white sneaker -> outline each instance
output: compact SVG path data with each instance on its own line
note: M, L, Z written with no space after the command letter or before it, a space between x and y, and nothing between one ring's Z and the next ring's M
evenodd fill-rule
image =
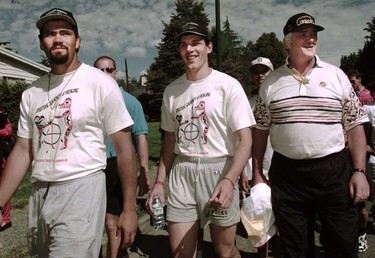
M365 232L364 234L358 237L359 246L358 248L358 252L361 252L359 253L365 252L368 248L366 234Z

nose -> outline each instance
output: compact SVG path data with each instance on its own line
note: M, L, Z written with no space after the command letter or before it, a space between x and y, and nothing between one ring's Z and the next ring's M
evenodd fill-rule
M187 44L186 49L188 51L193 51L193 46L191 44Z
M56 42L61 42L61 40L62 36L58 33L56 33L53 38L53 41Z

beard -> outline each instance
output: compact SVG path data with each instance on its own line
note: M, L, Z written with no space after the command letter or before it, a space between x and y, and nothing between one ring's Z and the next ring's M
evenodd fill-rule
M49 61L52 65L52 63L58 65L64 64L68 61L69 57L68 50L67 53L65 54L54 54L50 53L52 52L50 49L49 54ZM67 50L69 49L65 49Z

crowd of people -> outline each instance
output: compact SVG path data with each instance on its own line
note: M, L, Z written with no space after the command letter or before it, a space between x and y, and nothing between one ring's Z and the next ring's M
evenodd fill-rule
M306 13L299 13L289 18L283 28L283 43L288 55L285 65L275 68L268 57L258 57L249 64L249 74L258 94L248 97L238 80L209 66L209 57L213 50L213 44L207 28L198 22L187 22L177 33L178 52L185 66L185 73L166 87L163 96L160 127L163 135L156 180L150 190L148 157L147 124L139 101L121 88L116 81L116 63L112 57L99 56L92 66L82 63L78 57L81 41L77 22L70 11L54 8L43 13L37 21L40 45L50 63L51 71L30 85L22 94L16 144L8 157L1 156L0 207L0 231L10 227L10 200L31 165L32 190L29 203L28 240L30 254L45 257L124 257L129 246L134 246L138 229L136 210L136 197L148 193L146 207L152 214L152 196L159 195L167 209L166 217L171 255L175 257L205 257L199 246L201 230L208 226L215 252L220 257L241 257L234 241L240 219L240 199L246 197L253 186L263 182L270 186L272 206L282 257L314 257L315 251L314 231L317 219L320 224L320 241L328 257L354 257L367 250L366 231L369 214L365 200L371 200L370 191L375 181L375 81L371 79L364 87L359 71L350 71L347 75L339 68L320 59L317 55L318 33L325 29L316 23L314 17ZM13 131L7 116L0 127L0 138L9 137ZM105 255L101 250L104 226L109 237ZM259 253L267 258L267 248ZM165 189L167 179L168 183L167 196Z

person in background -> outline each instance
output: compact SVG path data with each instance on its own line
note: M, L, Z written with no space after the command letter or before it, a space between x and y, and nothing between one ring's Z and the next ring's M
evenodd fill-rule
M262 57L257 57L251 62L250 67L250 80L252 84L256 87L256 93L258 91L265 78L274 70L272 62L268 58ZM244 199L246 195L250 190L249 186L250 184L249 179L253 178L252 177L252 162L250 158L249 161L245 168L244 172L241 175L240 179L240 183L241 195ZM268 143L263 165L263 172L267 178L268 176L268 171L270 164L273 151L269 141ZM258 97L258 93L249 98L249 102L252 109L255 106L257 97Z
M3 146L0 146L0 179L2 175L2 172L5 167L7 156L3 147L5 147L5 141L11 137L13 132L12 125L8 117L8 113L4 112L5 111L0 110L0 140L1 138L0 144ZM0 227L0 232L4 231L12 226L11 216L11 200L8 200L4 206L4 209L0 212L2 212L3 220ZM0 242L0 249L4 248L4 247Z
M374 101L374 99L371 95L370 91L363 85L362 84L362 76L360 72L356 70L352 70L348 72L347 75L358 97L362 104L362 105L375 102Z
M116 157L116 153L110 138L107 135L107 166L105 170L106 177L107 201L107 206L105 224L108 237L107 248L107 258L123 257L126 253L126 249L121 248L122 236L117 234L117 224L123 207L123 203L121 183L118 173ZM133 96L120 87L121 92L127 109L134 123L131 127L131 131L133 139L134 148L138 154L138 159L140 168L140 172L138 178L138 196L142 196L149 191L149 176L148 159L149 155L147 138L148 128L147 124L141 103ZM116 63L113 58L106 56L102 56L95 59L94 66L115 79L117 74Z
M76 20L70 11L54 8L43 13L36 24L39 31L39 43L50 64L51 72L43 76L33 83L23 92L20 107L20 116L18 124L17 141L8 159L0 184L0 208L9 200L23 179L30 165L32 189L29 201L28 240L30 255L41 257L98 257L101 246L104 227L106 198L105 181L106 154L105 135L109 134L117 152L119 173L123 187L124 206L117 226L124 238L122 245L129 246L133 243L137 229L136 196L137 179L135 154L132 144L130 127L133 122L126 108L120 91L116 82L110 77L93 67L80 62L78 55L81 41ZM0 213L0 224L4 219Z
M374 100L369 89L362 85L362 77L358 70L350 70L347 74L349 81L351 82L352 86L356 93L362 105L366 105L370 104L374 102ZM364 252L368 249L367 241L367 237L366 230L369 219L369 214L368 209L365 202L358 204L359 214L359 228L358 245L358 249L359 253ZM364 127L366 133L368 126L369 123L365 123ZM367 146L369 147L369 137L366 137ZM367 132L366 136L370 134L372 132ZM368 168L366 171L368 172Z
M372 195L370 200L371 202L371 213L374 214L375 212L374 198L375 184L375 101L370 103L366 103L363 107L368 115L369 121L370 126L366 133L367 137L367 152L368 156L367 169L367 173L369 180L371 192ZM365 207L360 208L359 227L359 238L358 236L359 247L358 248L359 252L364 252L368 250L367 237L366 230L369 219L369 213L366 205L362 205ZM368 89L373 99L375 99L375 79L371 79L367 84Z
M163 99L161 121L161 128L164 134L156 180L147 200L147 208L151 213L152 199L153 195L159 195L164 203L164 180L169 176L169 185L167 212L167 221L171 251L173 257L196 257L198 237L200 229L209 225L214 248L219 257L226 257L239 258L240 254L235 245L235 237L237 225L240 219L238 178L251 154L251 126L255 123L251 109L245 93L241 85L236 79L209 67L207 58L214 48L209 37L207 28L195 22L189 22L182 27L182 31L176 38L179 48L179 53L185 65L185 73L165 88Z
M321 241L327 257L356 257L358 252L358 204L364 202L369 197L369 187L365 173L366 167L366 142L363 124L369 120L345 73L337 67L320 60L316 53L318 45L318 32L324 30L323 26L316 25L314 17L306 13L299 13L289 18L283 30L284 36L283 42L288 54L286 63L271 73L260 87L258 98L254 111L257 124L253 131L253 172L252 185L268 182L263 173L263 157L269 133L274 152L269 173L273 209L282 247L282 254L286 257L315 257L314 223L316 213L321 221ZM345 150L345 129L352 158L353 169Z
M255 106L258 95L259 88L265 79L274 69L273 65L270 59L263 57L258 57L251 61L250 68L250 79L251 83L255 86L256 90L256 94L251 97L249 101L251 108ZM250 180L252 177L252 162L251 157L239 179L241 194L242 199L246 198L250 191L250 187L251 183ZM268 179L268 172L270 165L273 152L271 144L268 136L267 146L263 161L263 173ZM269 241L263 246L257 248L258 253L259 257L267 257L269 245Z

